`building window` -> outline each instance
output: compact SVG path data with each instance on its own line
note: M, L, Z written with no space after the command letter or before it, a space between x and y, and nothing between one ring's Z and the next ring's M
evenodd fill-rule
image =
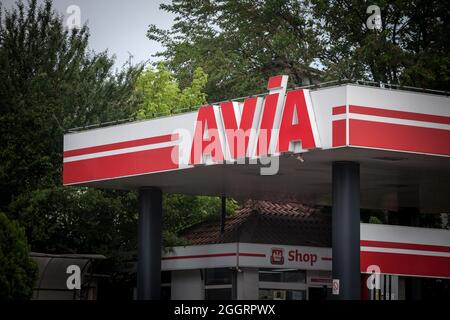
M306 283L306 273L304 270L290 269L260 269L259 274L259 281L268 282L285 282L302 283Z
M233 295L232 294L232 280L233 274L231 269L227 268L217 268L213 269L208 269L204 270L205 280L205 300L231 300Z
M223 285L232 284L232 273L231 269L227 268L216 268L214 269L206 269L205 272L205 285Z
M306 300L307 296L306 289L306 271L295 269L259 269L259 300Z

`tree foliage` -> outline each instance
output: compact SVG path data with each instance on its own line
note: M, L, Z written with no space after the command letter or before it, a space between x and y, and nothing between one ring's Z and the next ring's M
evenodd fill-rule
M182 86L187 82L193 69L201 66L209 76L206 91L211 101L237 97L263 91L268 77L280 73L290 75L291 85L303 85L309 82L342 79L383 81L396 84L448 90L450 70L448 15L450 11L449 1L398 0L369 1L349 0L245 0L239 1L221 0L203 1L174 0L171 4L163 4L160 8L176 15L175 23L170 30L162 30L151 24L148 31L148 38L161 42L166 49L158 55L167 58L170 69L174 71ZM365 25L370 15L366 13L367 8L374 3L381 8L382 30L371 30Z
M217 197L193 196L174 194L172 195L165 195L163 203L164 213L163 219L164 231L164 238L166 247L183 244L187 244L184 240L178 237L178 233L188 227L206 220L217 219L221 213L221 199ZM238 203L233 199L230 198L226 200L226 211L227 215L233 215L238 208Z
M88 188L54 186L47 188L41 188L19 195L9 208L9 215L26 226L26 233L31 242L33 250L56 253L102 253L111 257L127 251L134 250L136 246L137 209L136 211L137 198L135 192L126 192Z
M206 102L206 95L203 91L207 81L207 76L203 71L201 67L196 68L193 73L192 82L181 90L173 75L163 63L158 63L156 68L151 66L142 72L137 81L136 87L137 91L143 98L138 107L137 114L137 118L142 119L152 117L163 114L173 114L193 107L197 107Z
M344 78L355 79L365 79L389 83L445 90L450 89L450 54L448 49L450 44L450 27L448 23L450 12L450 5L449 1L397 0L368 1L346 0L335 0L329 1L311 0L316 29L321 30L321 40L323 49L320 59L325 67L328 79ZM370 15L365 12L372 3L378 5L381 11L381 30L370 30L366 24Z
M46 1L43 6L38 6L36 0L31 0L26 7L21 1L10 11L1 13L0 33L0 206L10 218L17 220L24 229L32 250L50 253L98 253L114 258L131 258L136 249L137 231L137 193L133 192L61 186L63 136L65 129L132 117L150 117L157 112L176 112L183 107L193 107L205 102L206 96L203 90L207 77L200 67L194 70L189 86L180 87L172 74L163 64L142 71L142 67L124 68L119 72L112 72L114 61L105 52L95 53L88 50L89 33L86 26L80 29L66 30L61 17L54 12L50 1ZM220 203L217 198L202 198L165 195L164 200L167 209L164 215L164 245L175 244L179 240L176 235L179 230L210 214L215 215L219 214Z
M319 49L315 34L303 8L301 1L283 1L279 0L261 1L192 1L176 0L169 4L160 5L162 9L176 14L175 23L171 30L162 30L151 24L147 37L162 43L167 49L160 55L168 60L169 65L183 86L189 81L193 70L201 66L210 77L205 90L211 102L255 93L264 90L268 77L280 72L290 75L291 81L297 85L310 78L315 78L318 72L311 67Z
M106 52L94 53L88 49L89 33L87 26L69 31L65 28L62 17L56 14L50 0L39 6L36 0L31 0L26 5L19 0L11 10L0 12L0 207L10 218L15 219L24 228L31 250L49 253L99 253L115 259L119 253L135 249L136 243L137 202L135 193L131 192L61 187L63 142L63 135L67 129L113 120L126 118L134 113L140 100L135 93L136 80L141 71L141 66L125 68L118 72L113 72L114 61Z
M88 50L89 35L87 27L70 31L65 28L61 17L54 12L50 0L41 7L33 0L26 6L20 1L12 11L3 12L0 24L0 136L0 205L10 216L24 225L32 250L52 253L71 252L94 252L107 254L134 247L133 237L136 218L136 197L134 193L61 187L63 136L66 129L101 122L126 118L135 111L139 100L134 87L141 68L129 68L117 73L112 72L114 61L105 52L95 53Z
M29 299L32 295L34 286L34 282L37 275L37 266L30 258L28 252L28 246L24 232L19 226L17 222L9 220L7 216L2 212L0 212L0 301L5 300L20 300Z
M35 188L61 184L61 174L63 134L66 129L74 127L127 117L135 108L133 91L135 79L140 72L140 68L131 68L115 74L112 71L113 61L105 52L96 54L88 50L88 31L86 27L69 31L64 28L62 18L55 14L49 0L41 8L32 0L26 10L22 2L17 2L17 8L9 12L3 12L0 25L0 205L4 210L19 194Z

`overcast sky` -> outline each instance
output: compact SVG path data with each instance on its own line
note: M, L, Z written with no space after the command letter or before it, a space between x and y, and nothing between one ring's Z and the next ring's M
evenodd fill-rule
M129 58L129 52L133 55L132 64L150 59L155 60L151 56L162 49L159 43L149 40L146 36L147 29L149 24L154 24L161 28L167 29L172 26L174 15L158 9L161 3L170 3L170 0L53 0L54 8L60 13L64 15L65 22L71 18L72 14L66 12L70 5L77 5L80 9L81 24L87 23L90 30L90 48L97 52L107 49L109 53L116 55L116 67L122 66ZM8 9L12 7L17 0L0 0L2 4L3 9ZM43 0L39 0L38 3L43 3Z

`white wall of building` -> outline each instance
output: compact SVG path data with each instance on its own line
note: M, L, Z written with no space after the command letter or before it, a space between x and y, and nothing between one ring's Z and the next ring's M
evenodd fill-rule
M257 268L244 268L240 270L242 271L237 273L237 300L257 300L259 295L259 274Z

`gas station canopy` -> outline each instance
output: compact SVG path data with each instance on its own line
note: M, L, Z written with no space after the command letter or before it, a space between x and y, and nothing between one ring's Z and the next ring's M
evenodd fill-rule
M339 161L358 162L360 166L361 207L395 210L401 207L413 207L428 213L448 212L450 207L450 101L448 96L349 84L323 88L286 90L287 76L277 76L269 79L267 95L247 98L243 101L232 101L204 106L194 112L66 134L64 138L64 185L73 185L125 189L137 189L148 186L159 187L163 192L202 195L224 195L240 199L292 200L317 204L331 204L332 163Z

